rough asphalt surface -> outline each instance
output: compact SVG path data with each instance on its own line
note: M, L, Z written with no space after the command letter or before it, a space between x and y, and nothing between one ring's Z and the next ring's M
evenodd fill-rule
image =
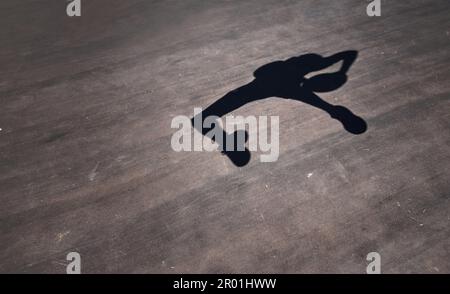
M82 0L82 16L69 18L66 14L66 1L4 0L0 5L0 273L65 273L67 252L80 252L83 273L366 273L368 252L380 252L383 273L450 273L450 0L383 1L381 17L371 18L366 15L367 1L291 0L200 1ZM273 98L250 103L234 111L233 115L276 115L280 117L280 154L277 162L262 164L256 151L247 165L238 168L218 152L173 152L171 120L178 115L192 116L194 107L205 108L230 91L250 82L256 69L271 62L310 53L328 56L346 50L358 50L358 57L348 72L348 81L336 91L318 94L331 104L345 106L367 122L367 131L359 135L350 134L325 112L298 101Z

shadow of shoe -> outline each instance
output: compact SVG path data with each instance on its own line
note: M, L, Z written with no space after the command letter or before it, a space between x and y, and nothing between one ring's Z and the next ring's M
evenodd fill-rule
M331 113L331 117L340 121L342 124L345 130L353 134L358 135L364 133L367 129L367 123L360 117L352 113L348 108L341 106L335 106L333 112Z

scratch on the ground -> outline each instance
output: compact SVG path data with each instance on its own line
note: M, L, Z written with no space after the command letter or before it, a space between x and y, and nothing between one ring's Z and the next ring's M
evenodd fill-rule
M67 266L67 264L63 262L59 261L52 261L52 263L63 266Z
M227 160L227 156L226 155L222 153L221 156L222 154L222 161L223 167L226 173L229 173L230 172L230 168L229 168Z
M96 165L94 168L90 173L89 176L88 175L90 181L93 181L98 173L96 172L99 165L98 161Z
M419 221L419 220L412 216L412 214L411 210L407 210L408 218L409 218L418 224L422 227L424 224Z

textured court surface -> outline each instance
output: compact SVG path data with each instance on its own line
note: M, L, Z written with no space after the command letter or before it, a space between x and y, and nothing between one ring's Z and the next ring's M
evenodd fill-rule
M366 14L367 1L349 0L156 1L82 0L82 17L70 18L65 13L65 1L2 0L0 7L0 273L65 273L67 252L78 251L82 259L82 273L365 273L369 251L381 253L383 273L450 273L450 2L446 0L383 1L381 18L369 18ZM228 92L252 80L253 71L266 63L312 52L326 56L345 50L357 50L360 54L348 73L349 81L336 91L319 95L330 103L346 106L368 122L367 132L357 136L345 132L340 124L324 112L297 101L269 99L244 106L232 114L280 116L280 157L276 163L261 163L257 151L247 166L238 168L218 152L174 152L171 148L171 119L178 115L192 115L194 107L206 107Z

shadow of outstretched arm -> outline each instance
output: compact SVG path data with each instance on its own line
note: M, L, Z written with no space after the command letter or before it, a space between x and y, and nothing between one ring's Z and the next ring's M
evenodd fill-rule
M257 84L253 82L248 83L250 84L245 85L234 90L229 92L209 106L200 113L193 117L191 121L194 127L204 135L206 136L209 131L215 126L213 125L210 127L204 127L203 124L204 120L208 117L214 116L219 118L253 101L265 98L261 90L259 89ZM194 121L196 118L203 123L201 126L195 126Z

